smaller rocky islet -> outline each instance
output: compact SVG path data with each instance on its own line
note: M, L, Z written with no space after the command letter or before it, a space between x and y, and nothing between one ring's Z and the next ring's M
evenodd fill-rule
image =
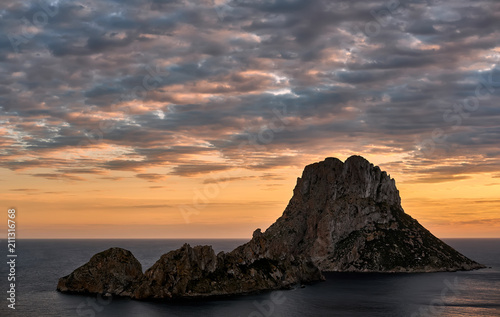
M297 284L325 280L322 271L351 272L427 272L469 270L484 268L481 264L467 258L437 238L404 211L401 206L401 200L393 178L360 156L353 156L343 162L335 158L328 158L321 162L308 165L298 180L291 199L282 216L264 232L256 229L250 241L230 252L215 253L211 246L191 246L187 244L162 256L154 265L143 273L141 264L130 251L119 248L112 248L94 255L90 261L59 280L57 290L64 293L93 294L128 297L140 300L190 298L235 295L270 290L290 288Z

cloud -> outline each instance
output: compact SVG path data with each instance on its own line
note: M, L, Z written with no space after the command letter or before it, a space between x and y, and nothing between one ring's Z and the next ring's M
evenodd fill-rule
M261 184L260 186L264 188L266 189L264 190L277 190L278 188L283 186L283 184Z
M33 192L38 191L38 189L26 188L19 188L15 189L10 189L10 191L21 192Z
M231 166L221 165L210 164L205 162L200 162L197 164L187 164L175 166L170 174L180 176L193 176L201 174L204 174L212 172L223 171L228 170L232 168Z
M37 173L35 174L30 174L30 175L35 177L39 177L51 180L61 180L78 181L82 181L86 180L84 178L68 174L47 173Z
M165 204L161 204L149 205L145 204L147 205L139 205L125 206L121 206L117 208L124 208L141 209L148 209L167 208L172 208L172 205Z
M206 179L203 182L203 184L216 184L225 182L240 181L244 181L253 179L257 178L254 176L243 176L239 177L223 177L215 179L216 178Z
M147 167L147 165L140 161L124 160L111 160L113 161L108 161L103 163L100 167L103 168L111 170L128 171L138 171L142 169Z
M411 181L411 183L440 183L454 181L464 180L472 178L471 176L460 176L440 177L434 177L430 176L432 177L422 177L418 178L415 180Z
M137 174L135 175L138 179L139 178L149 181L147 182L157 182L165 180L168 177L165 175L154 173L144 173L142 174Z
M101 177L99 178L105 180L118 181L124 179L124 177L107 176L106 176L105 177Z
M453 222L453 224L462 225L485 225L500 226L500 218L493 218L489 219L478 219L463 221L457 221Z
M411 174L417 182L440 182L466 179L470 173L499 173L500 111L497 106L500 100L499 17L500 5L494 1L407 2L387 18L372 15L385 7L387 1L349 2L338 3L324 0L264 1L230 1L216 8L211 1L201 1L195 6L183 1L95 1L80 3L57 2L57 12L41 27L26 27L20 18L30 19L43 8L35 0L14 4L0 4L0 27L7 36L0 38L0 98L2 127L0 131L0 167L20 171L44 168L52 171L32 175L49 179L84 180L77 174L102 175L114 171L132 172L142 179L157 181L163 178L144 171L153 168L166 168L171 175L190 177L241 167L260 172L305 165L312 156L338 154L346 151L384 155L398 153L402 162L394 167ZM441 129L446 137L433 143L434 153L427 154L418 149L420 141L431 138L435 129ZM478 87L490 95L473 108L463 103L465 98L475 96ZM27 35L24 40L13 46L8 37ZM376 25L378 32L367 34L368 25ZM120 180L113 176L101 176L102 180ZM261 176L261 180L278 180L271 177ZM445 160L449 166L439 166Z
M62 169L58 171L62 173L75 174L96 174L100 175L105 174L105 171L96 169L90 169L80 168L82 169L76 168L72 168L74 169Z
M274 180L272 181L281 180L285 180L286 178L280 175L272 173L265 173L260 176L260 179L265 180Z

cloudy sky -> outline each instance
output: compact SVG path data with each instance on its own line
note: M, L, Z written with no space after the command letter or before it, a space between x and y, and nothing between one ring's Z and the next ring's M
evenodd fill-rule
M362 155L395 177L405 210L439 237L499 237L500 224L500 3L493 1L390 0L386 1L273 0L261 1L164 0L44 1L3 2L0 6L0 188L3 208L17 207L20 237L29 238L71 237L78 238L125 237L143 238L248 237L256 227L267 228L282 212L305 165L333 156L344 160L352 154Z

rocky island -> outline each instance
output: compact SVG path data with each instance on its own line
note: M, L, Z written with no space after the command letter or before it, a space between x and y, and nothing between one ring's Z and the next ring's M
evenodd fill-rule
M257 228L249 242L228 253L215 253L211 246L191 246L187 244L162 256L154 265L143 273L141 265L131 252L120 248L112 248L95 255L85 264L66 276L59 279L57 290L65 293L100 294L111 296L123 296L141 300L187 298L244 294L258 291L289 288L296 284L323 280L322 271L352 272L427 272L469 270L478 269L484 266L464 256L434 236L402 209L400 197L393 178L360 156L353 156L343 162L335 158L328 158L321 162L306 166L294 189L292 197L282 216L264 232Z

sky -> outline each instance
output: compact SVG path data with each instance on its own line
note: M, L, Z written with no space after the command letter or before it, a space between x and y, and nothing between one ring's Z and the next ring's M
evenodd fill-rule
M343 160L352 155L361 155L395 177L405 211L440 238L475 237L500 237L500 3L496 1L452 1L424 0L353 1L281 0L253 1L110 0L54 1L11 1L0 3L0 193L2 209L16 208L18 238L249 238L256 228L265 229L281 215L304 166L333 156Z

